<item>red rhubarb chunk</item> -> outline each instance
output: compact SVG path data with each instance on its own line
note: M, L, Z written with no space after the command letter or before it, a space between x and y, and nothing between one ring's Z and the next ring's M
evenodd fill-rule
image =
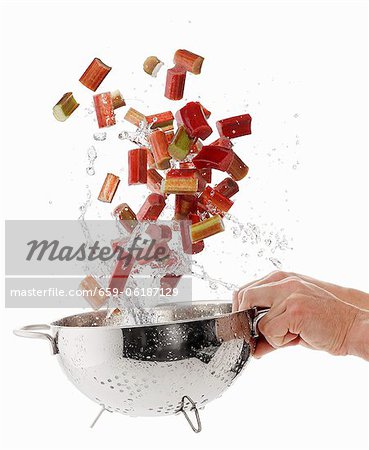
M97 121L99 128L108 127L115 125L116 121L115 120L114 108L111 93L109 92L96 95L93 97L95 109L96 113Z
M234 156L230 165L227 171L231 176L234 180L238 181L242 179L247 175L249 170L248 166L244 163L238 155L234 153Z
M167 70L167 74L165 90L165 97L172 100L181 100L183 97L186 78L186 70L179 66L176 66Z
M167 296L172 294L175 287L177 286L181 279L182 275L176 275L168 273L160 279L160 288L163 289L163 293L166 297Z
M147 180L147 149L144 147L141 148L133 149L128 152L128 185L142 184L146 184Z
M182 220L187 218L189 213L196 213L197 209L197 197L194 195L180 194L175 195L175 220Z
M234 203L230 199L223 195L219 192L213 189L208 185L197 201L207 210L213 214L217 214L224 215L224 213L229 211L233 204Z
M199 169L209 168L212 169L216 169L222 171L227 171L232 161L234 155L233 151L224 147L210 145L208 146L203 146L199 153L192 159L193 164Z
M156 130L152 132L149 136L149 143L150 143L156 165L156 169L157 168L161 170L168 169L170 166L170 161L171 157L168 152L168 147L169 145L164 132L160 129L156 129Z
M113 215L118 218L123 227L124 227L130 234L133 230L137 225L137 219L136 215L127 203L122 203L115 208L113 212Z
M190 213L188 220L182 220L180 223L180 228L182 244L183 249L184 253L189 254L197 254L201 252L204 248L204 241L201 240L195 243L192 243L191 234L191 225L200 221L199 215Z
M151 125L151 129L156 129L154 128L166 126L173 124L174 117L171 111L166 111L164 112L155 114L147 116L146 117L146 121L148 125Z
M163 179L163 177L154 169L148 169L147 172L147 186L149 189L151 191L158 194L161 194L161 186Z
M251 115L247 114L232 117L217 121L216 125L220 135L230 138L236 138L242 136L251 134Z
M149 195L137 214L137 219L140 221L150 220L153 221L157 220L163 210L165 206L165 200L163 196L159 194L153 193Z
M202 108L200 104L195 102L190 102L187 104L177 112L175 116L178 124L179 125L183 124L189 136L193 138L198 138L204 140L209 137L212 132L211 128L207 122Z
M214 187L214 190L218 192L228 198L230 198L234 195L239 191L238 183L231 178L229 176L222 181Z
M197 191L201 192L205 189L206 185L206 181L202 175L200 170L196 169L185 169L179 168L181 169L171 169L167 171L166 177L167 179L176 178L189 178L196 179L198 180Z

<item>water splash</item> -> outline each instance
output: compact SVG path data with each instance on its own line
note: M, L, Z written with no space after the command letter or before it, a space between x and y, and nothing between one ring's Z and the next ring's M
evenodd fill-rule
M90 189L88 185L86 185L87 194L85 202L79 207L80 215L77 219L84 223L85 219L85 215L88 209L91 205L91 193Z
M92 146L88 148L87 152L88 162L88 166L86 169L87 174L90 176L96 175L95 174L95 169L94 167L95 161L97 158L97 152L94 146Z
M124 130L120 133L119 132L118 138L121 140L128 140L133 143L137 145L148 147L149 145L148 141L148 137L150 133L152 125L148 125L145 121L141 121L135 131L131 132Z
M226 289L230 291L233 291L237 289L237 287L235 284L223 281L223 280L211 277L205 270L203 266L195 261L192 261L191 274L193 276L204 281L207 281L211 289L216 290L218 286L221 286Z
M93 134L93 139L96 141L105 141L107 137L107 133L105 132L97 132Z

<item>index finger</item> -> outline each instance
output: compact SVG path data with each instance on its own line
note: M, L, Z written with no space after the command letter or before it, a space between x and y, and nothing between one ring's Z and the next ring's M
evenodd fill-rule
M255 307L271 307L280 303L299 288L304 282L296 277L290 277L279 281L243 289L238 294L238 302L240 306L240 309L249 309Z

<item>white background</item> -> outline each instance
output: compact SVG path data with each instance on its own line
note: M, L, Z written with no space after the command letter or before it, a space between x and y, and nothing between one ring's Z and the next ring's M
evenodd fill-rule
M215 119L248 111L253 117L253 135L240 139L236 149L250 167L250 178L243 181L233 212L239 219L274 229L284 228L293 249L280 256L284 268L368 291L368 200L367 83L368 77L367 2L133 2L2 2L1 33L1 96L3 212L7 219L76 218L86 197L86 184L95 200L106 171L118 172L122 179L117 201L127 199L135 206L143 201L145 191L135 187L126 190L126 145L116 140L125 111L117 111L118 125L109 130L107 142L97 144L96 176L86 176L87 151L97 126L88 110L92 96L77 80L95 55L114 68L102 86L103 90L121 89L129 104L147 114L178 107L162 97L165 69L153 80L140 69L144 58L155 53L169 66L176 48L187 48L206 57L202 76L187 76L186 97L190 100L199 97ZM365 361L349 357L339 358L299 348L282 350L252 363L228 393L202 411L204 431L198 436L192 433L182 417L132 419L107 412L93 431L87 427L99 408L68 383L44 342L21 340L12 335L12 329L23 324L48 322L72 312L61 310L2 310L2 442L6 449L177 448L280 448L287 449L320 448L368 448L368 367ZM238 284L273 269L267 258L254 256L255 250L233 238L229 224L223 237L214 237L199 260L213 276ZM57 123L50 109L67 90L73 90L81 106L66 123ZM195 283L195 299L231 296L220 291L211 293L207 283ZM94 203L85 217L109 217L110 206ZM244 253L252 253L246 265Z

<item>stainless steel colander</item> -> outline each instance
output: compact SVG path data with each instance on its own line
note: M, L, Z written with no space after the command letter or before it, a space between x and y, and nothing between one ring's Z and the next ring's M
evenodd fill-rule
M47 325L30 325L14 331L16 336L47 339L63 370L75 386L88 397L102 407L100 414L105 410L133 416L162 416L182 412L195 432L201 431L201 425L198 410L221 395L241 372L254 350L257 336L257 322L268 310L249 310L232 313L230 302L197 302L157 307L144 316L150 318L150 323L137 326L132 324L128 315L108 315L106 311L90 312L67 317ZM197 423L193 424L188 415L189 410L194 410ZM41 331L47 329L49 333Z

